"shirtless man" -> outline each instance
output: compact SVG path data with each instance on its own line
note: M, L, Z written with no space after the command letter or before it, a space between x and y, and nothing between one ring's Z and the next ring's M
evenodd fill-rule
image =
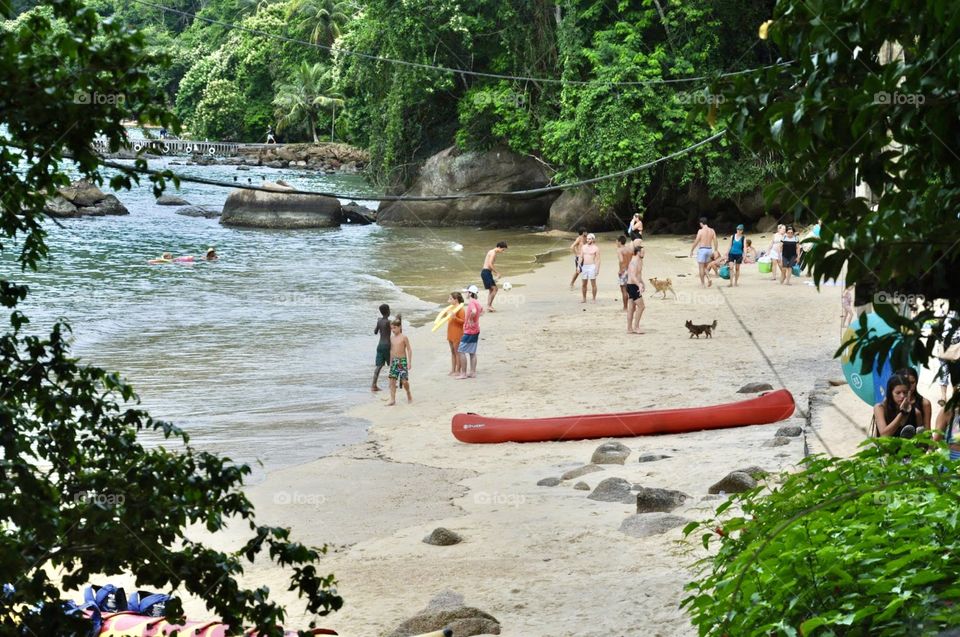
M620 236L617 240L618 245L617 252L619 264L618 281L620 287L623 305L623 312L628 309L629 296L626 289L627 283L627 270L633 255L633 247L627 245L629 239L625 236Z
M626 289L629 299L627 318L627 333L636 334L643 334L639 329L639 322L645 307L642 297L642 293L645 289L642 273L643 250L642 241L634 240L633 254L627 268L627 280Z
M571 244L570 248L575 257L575 271L570 283L570 290L574 290L574 285L581 272L581 250L583 245L586 241L587 232L585 228L580 228L579 233L575 241Z
M702 287L707 287L707 266L713 259L713 253L719 251L716 233L713 229L708 226L706 217L701 217L699 220L700 227L690 252L690 256L693 256L696 250L696 258L698 265L700 282Z
M596 280L599 273L600 263L600 255L599 248L596 244L596 236L591 233L586 235L586 243L581 246L581 269L582 291L582 303L586 302L588 282L592 285L592 301L595 302L597 294L597 285Z
M487 305L487 311L492 312L496 312L492 307L493 301L498 291L498 287L494 277L500 278L500 274L495 267L495 260L498 254L507 249L507 243L503 241L497 243L495 248L488 251L486 255L481 273L481 278L485 288L488 292Z

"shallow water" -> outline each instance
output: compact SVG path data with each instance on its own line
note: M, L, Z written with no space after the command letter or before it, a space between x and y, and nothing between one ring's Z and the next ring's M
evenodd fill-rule
M174 215L175 207L157 206L148 184L116 194L132 213L128 216L80 219L47 224L51 257L38 273L19 274L11 253L3 254L3 276L29 282L32 292L22 307L36 332L48 331L56 317L64 317L74 326L74 352L86 362L121 372L134 386L152 416L174 422L189 430L194 444L245 462L262 462L268 469L300 463L325 455L338 446L363 439L366 423L345 417L345 410L367 398L377 338L372 333L382 301L414 323L431 319L451 288L477 282L485 251L504 238L512 247L497 260L505 276L530 270L534 254L557 245L557 240L519 231L497 232L462 229L400 229L346 225L338 229L275 231L227 228L212 220ZM233 167L171 166L177 172L228 180L284 179L299 188L370 193L361 177L268 169L237 170ZM145 261L164 253L201 255L207 245L216 245L219 262L152 266ZM195 204L221 206L229 191L211 186L184 184L178 195Z

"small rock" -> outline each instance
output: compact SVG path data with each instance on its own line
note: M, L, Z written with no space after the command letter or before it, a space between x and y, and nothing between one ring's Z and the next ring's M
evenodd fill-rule
M621 443L616 441L611 441L601 444L595 451L591 459L591 464L618 464L623 465L630 453L630 449Z
M686 518L666 513L652 513L650 514L635 514L625 519L620 526L619 530L629 536L639 538L662 534L674 528L685 525L690 521Z
M757 486L757 481L748 473L741 471L733 471L721 480L713 485L708 489L708 493L712 494L725 493L737 493L747 491Z
M672 456L661 454L644 454L639 457L638 462L642 463L647 462L652 462L664 459L670 458Z
M604 470L602 467L593 464L590 464L566 471L561 477L562 480L569 480L581 477L588 474Z
M787 445L791 442L791 438L778 436L762 444L763 447L775 447Z
M663 512L668 513L685 503L690 496L680 491L657 488L651 488L641 487L636 496L637 513Z
M163 206L188 206L192 204L178 196L169 195L162 195L156 199L156 204Z
M777 437L797 437L801 435L803 430L801 426L795 425L790 426L785 426L778 429L775 435Z
M588 497L589 499L606 502L619 502L631 504L635 503L635 496L631 490L631 484L627 481L621 478L612 477L601 481L598 485Z
M457 544L461 542L463 538L458 534L443 527L438 527L422 540L425 543L437 546L448 546Z
M453 610L465 606L465 600L463 595L448 589L436 594L428 603L423 612L437 612L447 610Z
M187 206L179 208L174 212L176 214L193 217L212 218L217 218L221 216L221 211L218 207L201 205L199 206Z
M589 485L585 482L581 481L576 483L573 487L574 489L579 490L590 490L590 489Z
M741 468L734 471L736 471L745 473L758 480L770 475L770 472L758 466L747 466L749 467Z
M847 384L847 381L844 379L829 379L828 382L831 386L842 386Z
M555 477L548 477L541 480L537 482L537 486L541 486L550 487L558 486L560 484L561 480Z
M740 388L736 393L757 393L765 391L772 391L773 387L767 383L749 383Z

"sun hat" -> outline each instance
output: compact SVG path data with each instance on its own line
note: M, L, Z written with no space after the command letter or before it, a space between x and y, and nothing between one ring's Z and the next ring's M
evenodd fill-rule
M475 285L471 285L469 286L463 290L463 292L467 292L472 294L476 294L479 293L479 288Z
M595 234L591 233L589 233L586 238L588 239L586 240L595 240L596 238Z

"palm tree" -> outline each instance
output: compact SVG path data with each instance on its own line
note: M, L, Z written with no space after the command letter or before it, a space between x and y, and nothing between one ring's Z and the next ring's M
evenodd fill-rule
M341 27L349 21L349 15L355 7L350 3L342 0L293 0L288 6L287 17L296 16L300 18L300 27L309 29L311 33L310 38L313 43L329 46L341 35Z
M291 126L299 125L305 122L314 142L318 142L317 125L321 111L332 109L333 115L331 126L331 141L333 137L333 129L337 107L343 105L343 99L333 91L333 83L330 70L319 63L311 65L303 61L300 66L296 69L290 82L279 87L274 101L275 111L278 118L278 131Z

